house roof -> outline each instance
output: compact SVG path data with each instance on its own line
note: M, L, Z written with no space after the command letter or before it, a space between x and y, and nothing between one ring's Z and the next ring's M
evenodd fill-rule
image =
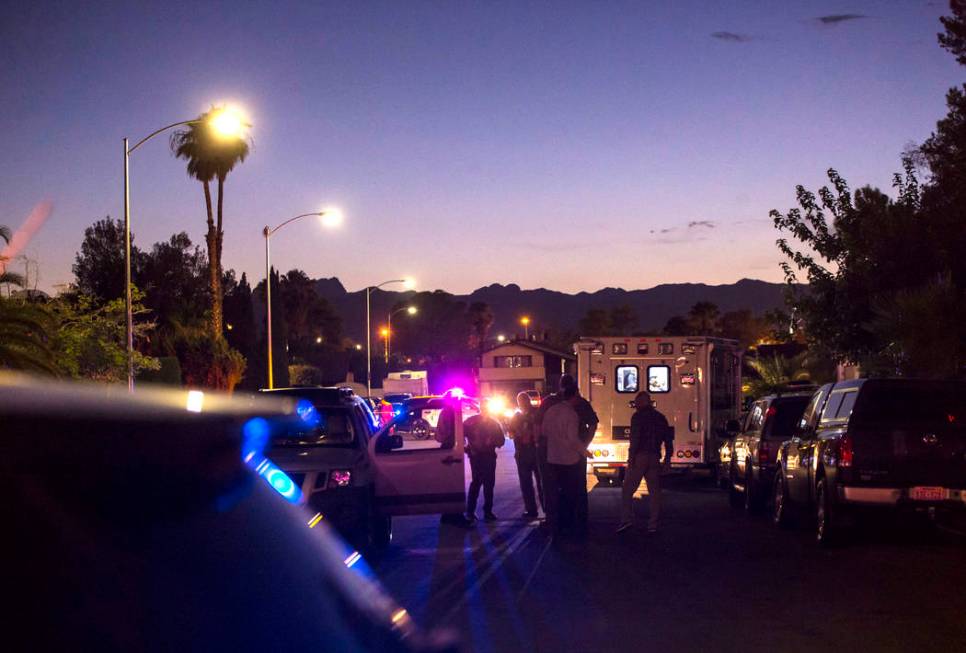
M573 353L560 350L541 343L525 340L513 340L498 344L492 347L485 349L483 353L489 353L504 347L515 346L522 347L537 351L542 353L560 357L569 360L576 360L576 356Z

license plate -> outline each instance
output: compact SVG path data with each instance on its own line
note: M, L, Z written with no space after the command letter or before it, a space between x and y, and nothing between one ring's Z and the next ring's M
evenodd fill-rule
M946 499L946 492L944 488L940 487L913 487L910 491L910 496L912 500L927 501L940 501Z

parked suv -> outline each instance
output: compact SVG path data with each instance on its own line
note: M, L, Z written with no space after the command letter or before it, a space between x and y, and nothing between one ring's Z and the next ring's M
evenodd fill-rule
M742 428L726 445L729 462L728 485L730 502L736 506L743 506L751 513L762 508L772 488L778 450L782 443L790 438L812 396L812 391L797 391L790 393L769 395L755 401L750 407Z
M267 454L301 489L307 505L322 515L340 534L357 547L369 545L385 546L391 538L391 518L377 514L373 508L373 471L367 447L378 424L367 402L348 388L300 387L261 391L266 394L291 397L298 400L296 407L304 426L273 439Z
M921 510L963 508L966 504L966 383L899 379L865 379L825 385L813 396L792 438L781 447L773 488L773 522L783 526L799 510L814 513L817 540L824 545L839 540L859 510L879 508Z

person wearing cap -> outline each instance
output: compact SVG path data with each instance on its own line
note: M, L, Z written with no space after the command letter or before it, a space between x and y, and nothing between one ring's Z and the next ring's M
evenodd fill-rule
M540 504L546 511L542 483L539 469L536 442L536 412L529 395L524 391L517 395L518 411L510 421L508 430L514 442L515 457L525 510L522 518L532 520L538 518L538 508L534 488L535 480Z
M658 526L661 504L660 477L662 469L661 460L661 449L663 444L665 452L664 466L669 467L673 449L673 431L664 415L657 410L648 392L641 391L630 404L637 410L631 418L628 462L622 489L621 521L617 529L618 534L633 527L633 497L642 479L645 480L650 499L648 529L648 533L656 533Z
M589 402L580 396L574 376L565 373L560 380L560 391L544 400L537 417L538 457L541 464L541 475L544 485L545 510L547 525L554 534L561 534L568 529L572 535L582 536L586 534L588 517L588 500L586 484L586 449L594 437L599 419Z

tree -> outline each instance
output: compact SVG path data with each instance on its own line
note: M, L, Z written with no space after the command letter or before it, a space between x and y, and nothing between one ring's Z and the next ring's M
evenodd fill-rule
M689 335L690 331L689 323L687 319L681 316L674 316L669 318L662 331L663 335L670 336L684 336Z
M737 340L741 347L747 348L770 336L768 325L765 320L755 317L750 309L742 309L722 314L719 321L719 334L723 337Z
M950 0L950 9L952 16L939 18L945 29L945 33L937 34L940 45L954 55L960 64L966 65L966 0Z
M238 137L227 138L217 134L211 120L225 107L213 107L210 111L203 114L185 129L172 134L170 145L176 157L187 161L187 173L202 183L207 217L206 241L208 254L208 278L211 302L210 331L213 338L222 339L223 318L222 271L221 262L222 258L224 186L228 174L248 156L251 147L249 139ZM213 211L210 185L213 180L217 180L217 217Z
M611 326L610 317L605 309L588 309L585 315L578 323L578 328L579 332L582 337L594 337L611 335Z
M329 302L317 294L314 281L301 270L294 269L281 277L279 291L282 302L284 318L288 334L287 344L291 355L312 358L314 352L320 351L320 344L329 347L341 348L342 322Z
M610 335L619 336L630 336L635 332L639 324L639 319L637 314L631 306L625 304L611 309L608 319L609 325Z
M394 324L398 351L412 352L427 364L452 360L466 360L470 354L467 345L469 340L470 326L465 303L456 300L451 294L438 290L433 292L422 292L414 294L408 303L417 307L419 312L419 320L401 320Z
M76 279L75 283L78 293L92 297L94 302L101 305L109 301L125 296L125 247L123 221L113 220L108 216L85 229L80 251L76 255L72 270ZM141 286L139 275L142 253L134 246L134 233L131 237L132 280L135 285Z
M59 371L67 377L107 382L119 382L127 378L126 319L126 307L124 298L113 299L100 306L93 296L73 292L61 295L48 304L54 328L50 332L50 344ZM136 318L134 332L136 341L146 341L154 327L153 323L144 319L147 313L142 304L143 295L135 288L132 297L132 308ZM145 370L156 370L160 368L159 360L135 350L134 355L135 374Z
M476 301L469 306L467 313L468 318L471 328L471 335L468 345L470 350L475 351L477 355L482 356L484 347L490 330L494 322L494 315L488 303Z
M141 256L140 282L145 294L144 304L152 313L157 325L152 350L159 355L174 355L174 340L185 330L199 327L204 324L209 294L205 278L207 263L206 257L199 247L194 247L185 231L172 236L167 242L156 243L150 252Z
M754 398L781 391L787 388L789 383L795 381L808 381L809 375L803 366L806 353L790 358L785 358L778 355L764 358L747 358L746 362L759 377L755 379L749 379L747 383L749 388L748 393Z
M888 343L873 328L874 304L886 300L900 290L921 287L934 279L939 271L929 227L920 208L920 188L911 165L907 160L905 177L896 176L897 199L893 199L876 189L865 187L852 194L845 180L834 170L827 171L832 188L822 187L816 196L802 187L796 187L800 207L783 214L773 210L770 214L780 232L790 234L798 244L794 247L784 236L778 240L779 249L790 261L781 263L789 285L797 281L796 271L804 271L810 283L807 291L792 292L791 301L804 327L807 341L829 352L836 361L864 362L879 356Z
M175 344L182 371L184 385L191 387L205 387L232 392L244 375L246 364L244 357L237 351L230 348L223 337L212 337L209 332L189 334L178 339Z
M273 355L272 367L274 384L278 387L290 385L289 376L288 334L282 297L280 292L274 291L272 295L272 333ZM264 309L265 281L261 280L254 290L253 297L258 299L261 307L262 324L261 333L257 346L258 355L254 358L246 384L257 388L266 387L267 371L267 313ZM280 274L272 267L271 274L273 291L280 288Z
M251 364L256 355L256 333L252 290L244 272L240 279L236 281L234 270L227 270L223 276L225 336L230 346L242 353Z
M690 310L688 316L689 327L694 335L715 335L718 330L718 320L720 312L718 307L710 302L702 301L694 304Z
M53 355L44 335L50 332L50 315L41 307L21 300L0 297L0 368L55 374L56 368Z

